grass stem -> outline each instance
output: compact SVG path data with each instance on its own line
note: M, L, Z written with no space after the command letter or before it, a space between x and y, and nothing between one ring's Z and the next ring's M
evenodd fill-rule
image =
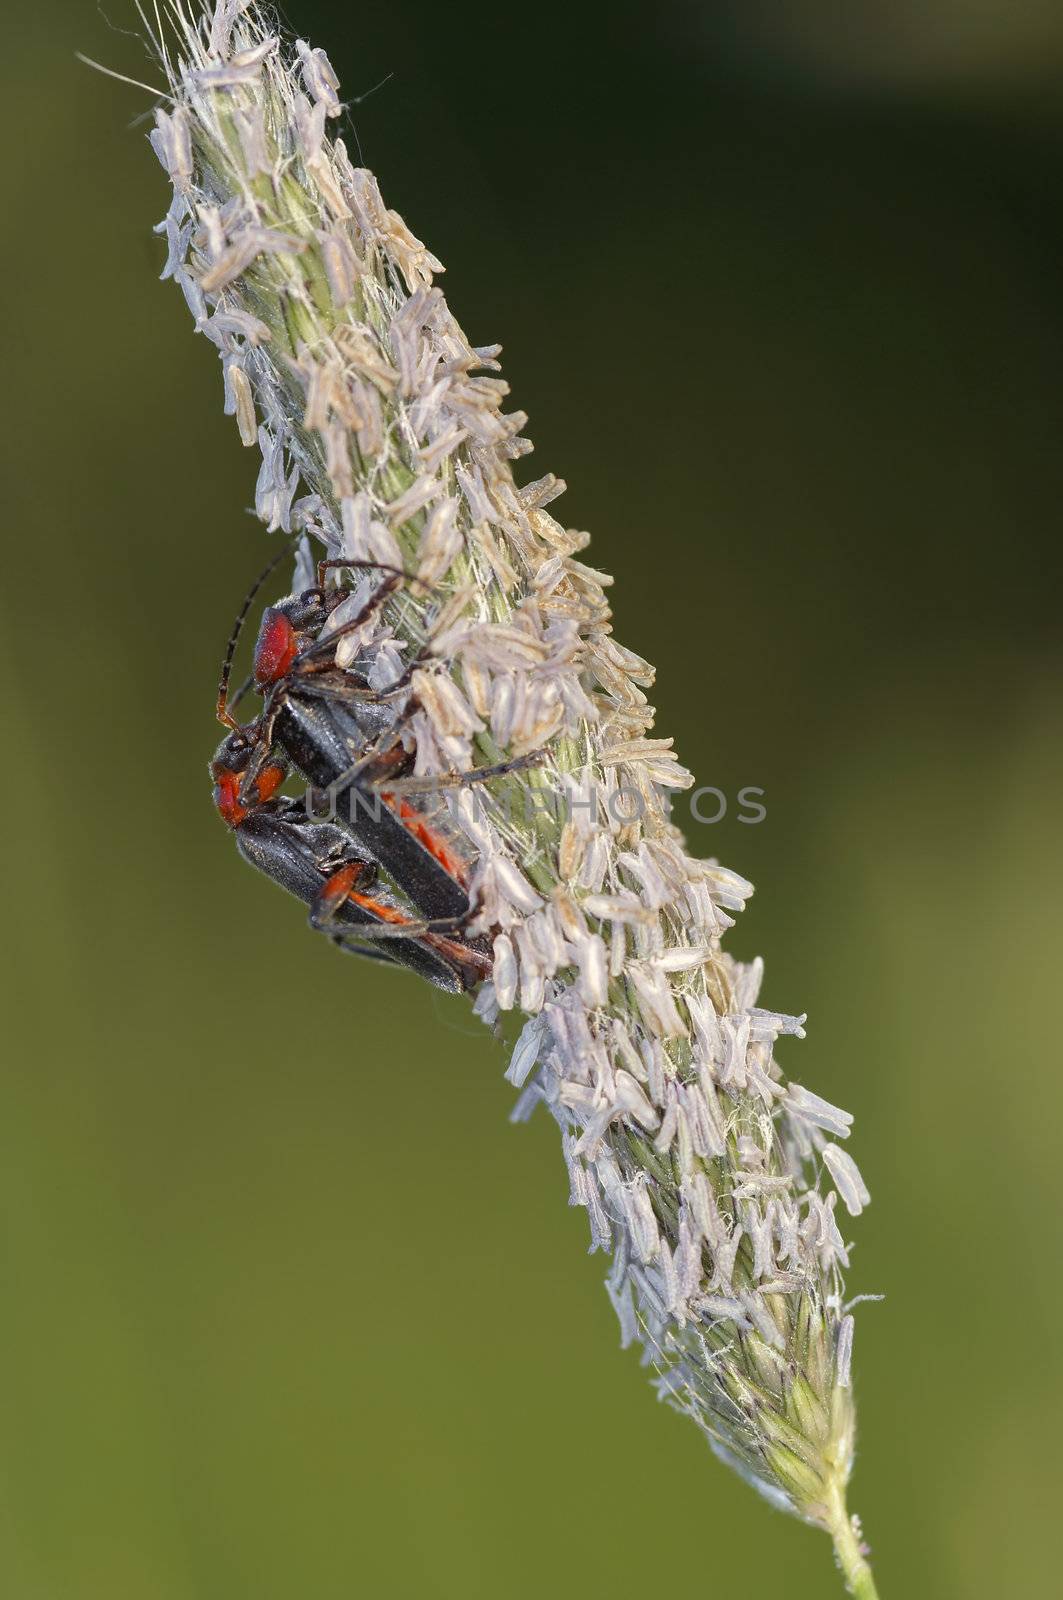
M859 1600L879 1600L879 1594L871 1568L864 1554L862 1545L846 1506L844 1490L839 1484L835 1489L829 1508L828 1530L833 1540L837 1562L845 1580L848 1591Z

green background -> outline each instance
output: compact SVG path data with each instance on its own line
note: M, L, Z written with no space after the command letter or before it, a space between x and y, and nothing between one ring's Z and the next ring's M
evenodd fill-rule
M854 1486L886 1598L1050 1593L1059 1448L1060 786L1059 518L1063 411L1063 23L1041 5L747 6L291 3L292 25L327 47L352 97L395 73L354 115L387 197L448 265L447 295L475 342L504 341L507 373L537 445L528 476L554 469L573 485L560 514L595 533L591 559L616 573L617 636L658 664L659 723L706 785L765 788L767 821L690 829L691 840L758 883L732 948L767 958L767 1004L810 1013L809 1038L782 1056L794 1075L856 1112L854 1146L875 1201L856 1226L852 1290L889 1294L859 1313L856 1364L862 1442ZM75 47L135 75L155 74L91 3L53 2L5 33L0 100L4 134L5 779L5 1061L0 1089L0 1591L16 1600L337 1600L342 1597L827 1596L839 1592L825 1539L769 1511L717 1464L693 1427L661 1408L617 1334L581 1213L570 1211L553 1124L509 1127L503 1053L460 1003L338 955L307 930L298 907L244 867L212 812L207 775L217 665L239 598L267 547L247 508L256 465L220 412L220 369L172 286L157 283L166 185L135 118L148 98L78 67Z

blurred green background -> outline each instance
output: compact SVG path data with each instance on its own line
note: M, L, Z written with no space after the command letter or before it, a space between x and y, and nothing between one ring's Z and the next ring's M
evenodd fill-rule
M783 1058L797 1077L856 1112L855 1149L875 1196L856 1236L852 1290L889 1293L859 1315L856 1358L862 1448L853 1489L887 1598L1050 1593L1059 1438L1059 1063L1061 688L1058 515L1063 492L1063 21L1057 6L1017 3L534 5L291 2L291 25L328 49L351 97L394 75L353 113L363 149L391 201L448 265L446 292L475 342L504 341L507 374L538 446L528 476L555 469L572 483L560 514L595 533L591 559L616 573L617 635L657 663L659 720L704 784L766 789L767 821L691 830L691 840L758 883L733 948L766 956L768 1004L810 1013L809 1038ZM681 1594L823 1597L839 1592L825 1539L769 1511L716 1463L694 1428L657 1405L631 1354L623 1355L581 1213L569 1211L554 1126L509 1127L503 1053L461 1004L339 956L306 929L300 909L242 865L211 809L207 772L217 665L237 603L267 544L247 512L256 465L220 412L219 364L158 272L166 185L136 119L149 99L79 67L75 48L135 75L155 74L89 0L52 1L5 33L0 100L5 140L5 427L9 551L4 606L6 1053L0 1096L0 1591L14 1600L192 1600ZM127 0L106 0L114 28L133 25Z

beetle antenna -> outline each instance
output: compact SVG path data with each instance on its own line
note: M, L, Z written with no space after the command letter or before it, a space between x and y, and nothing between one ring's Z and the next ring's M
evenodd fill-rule
M217 718L223 725L234 730L239 727L227 702L231 670L241 630L255 598L262 586L290 552L300 535L294 534L286 541L284 546L271 560L258 576L246 594L234 624L227 646L220 674L216 711Z
M252 672L247 674L234 695L230 698L228 708L229 712L234 715L239 705L255 684L254 674Z

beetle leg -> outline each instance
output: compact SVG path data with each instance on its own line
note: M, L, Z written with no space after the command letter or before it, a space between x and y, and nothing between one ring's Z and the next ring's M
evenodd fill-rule
M541 764L543 753L538 750L489 766L477 767L465 772L453 771L420 777L374 778L367 779L369 787L383 789L398 794L430 794L446 788L469 786L478 783L491 781Z
M296 670L317 657L345 636L357 631L379 607L400 587L403 575L395 572L392 576L386 577L353 618L330 632L321 634L298 655L291 664L292 669Z
M310 909L310 922L315 929L333 935L338 931L337 924L338 915L343 905L348 902L380 920L358 927L357 938L370 940L399 938L410 939L430 938L441 932L454 933L460 926L460 917L429 920L410 918L396 907L377 897L359 891L357 884L366 882L366 863L351 861L332 872L316 895ZM459 941L446 941L461 949L466 949Z
M394 965L395 959L386 946L363 944L352 938L348 938L338 933L329 935L330 941L335 947L343 952L364 958Z
M430 586L422 582L416 574L387 563L341 557L321 560L317 563L317 590L324 596L324 573L329 569L368 570L374 570L391 574L412 584L417 584L429 591Z

